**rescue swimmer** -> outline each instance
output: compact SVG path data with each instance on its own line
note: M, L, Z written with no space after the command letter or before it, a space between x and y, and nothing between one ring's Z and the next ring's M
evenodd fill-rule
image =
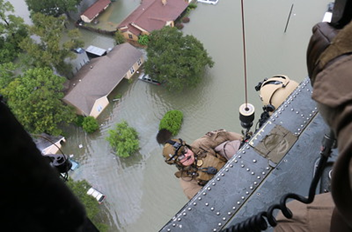
M252 125L254 117L254 107L252 112L247 115L240 114L241 125L248 131L243 135L233 132L229 132L223 129L211 131L195 141L190 145L181 139L175 139L167 140L163 149L163 155L167 164L176 166L178 170L175 175L180 181L181 186L185 195L190 199L224 166L226 162L234 156L244 142L250 139L251 134L249 130ZM287 75L276 75L265 79L256 86L256 90L260 92L260 98L264 105L263 112L259 121L260 128L270 116L285 100L294 90L298 86L298 82L291 80Z
M180 183L184 193L190 200L225 164L230 158L234 156L241 145L243 141L243 135L233 132L229 132L223 129L218 130L210 131L200 138L196 140L190 145L181 139L173 139L166 141L163 150L163 155L167 164L176 166L178 170L175 174L176 177L180 179Z

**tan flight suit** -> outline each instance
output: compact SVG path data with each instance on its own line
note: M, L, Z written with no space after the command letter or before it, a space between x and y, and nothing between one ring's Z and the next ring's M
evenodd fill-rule
M225 130L219 130L215 131L209 132L207 134L200 138L196 140L190 145L194 153L196 158L203 156L214 156L219 158L222 162L221 168L226 162L229 159L234 155L239 147L240 143L242 142L243 136L237 133L233 132L228 132ZM180 177L180 183L185 195L190 199L203 187L204 183L197 178L184 177ZM213 175L209 175L209 179L211 179ZM225 149L228 152L221 152ZM231 147L228 149L226 148Z
M352 231L352 22L346 26L333 38L331 44L329 36L334 34L333 30L325 25L321 23L315 26L315 30L311 40L307 55L307 59L317 57L317 62L308 60L308 69L312 75L311 78L313 86L313 99L318 102L319 111L327 123L334 132L337 139L339 156L333 167L331 185L331 194L333 201L325 194L316 198L312 205L302 207L300 211L295 210L301 206L295 201L290 204L294 216L293 220L287 220L281 215L278 216L278 222L284 223L274 231L315 231L348 232ZM316 54L310 55L323 47L324 40L328 45L320 57ZM303 226L311 230L300 230ZM303 222L298 219L306 217ZM319 208L311 210L311 206Z

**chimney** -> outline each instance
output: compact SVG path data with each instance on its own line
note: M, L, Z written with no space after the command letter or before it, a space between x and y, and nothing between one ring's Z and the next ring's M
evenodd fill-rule
M167 4L167 0L161 0L163 5L165 6Z

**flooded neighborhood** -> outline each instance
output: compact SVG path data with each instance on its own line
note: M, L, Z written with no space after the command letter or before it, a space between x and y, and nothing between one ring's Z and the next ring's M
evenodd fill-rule
M64 101L69 104L83 106L79 110L85 114L96 116L99 123L99 130L89 135L84 130L73 125L64 128L65 142L62 147L63 152L71 157L79 166L68 174L75 180L87 180L94 188L104 194L105 199L99 206L102 210L100 221L108 226L108 231L115 232L159 231L188 201L183 193L178 180L174 175L176 168L165 164L162 154L162 147L156 140L160 121L165 113L170 110L181 110L184 115L182 126L177 138L181 138L189 143L202 136L209 131L220 129L241 133L238 109L244 102L245 87L244 78L240 2L231 0L219 0L215 5L193 1L198 6L189 12L190 21L183 24L182 34L195 36L203 45L215 63L213 68L207 67L202 81L196 88L178 92L167 91L162 85L155 85L138 79L144 71L143 63L147 58L145 48L141 46L135 46L134 28L126 28L132 22L144 26L146 18L140 21L132 16L136 10L141 11L146 10L141 5L159 1L163 4L170 4L171 0L123 0L107 1L107 8L100 13L98 17L84 21L80 16L96 2L95 0L83 0L78 7L78 13L69 13L69 28L79 28L85 51L91 46L102 49L110 56L109 60L105 54L97 60L91 59L86 52L79 54L74 62L74 76L68 85L73 89L85 85L84 78L89 78L90 72L96 79L83 88L90 90L91 96L103 96L94 100L89 109L81 101L84 97L78 89L65 96ZM245 6L248 82L248 101L256 107L256 121L259 116L262 105L259 96L254 87L265 78L280 74L286 75L299 83L307 76L306 65L306 50L313 25L321 20L329 2L317 0L311 1L298 0L286 1L264 0L245 1ZM133 156L126 158L117 157L106 138L110 129L124 120L138 132L140 148ZM9 0L15 7L16 14L24 18L27 24L31 23L25 0ZM125 36L130 42L115 50L116 43L113 32L118 28L126 32ZM102 83L98 80L101 75L110 76L115 81ZM290 8L294 5L289 25L284 33ZM111 62L116 62L116 69L107 70L105 65ZM189 2L183 2L177 12L185 11ZM132 68L133 74L125 75ZM95 67L97 72L91 72Z

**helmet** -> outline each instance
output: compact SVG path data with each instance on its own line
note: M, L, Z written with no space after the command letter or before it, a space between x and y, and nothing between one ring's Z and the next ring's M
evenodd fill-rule
M294 81L289 79L288 76L282 75L277 75L260 82L256 87L256 91L260 90L260 98L264 105L263 109L268 112L271 115L273 111L277 109L286 99L294 90L298 85L298 83Z
M165 162L168 164L175 164L179 155L181 155L184 150L184 147L187 146L185 142L181 139L171 139L173 140L168 140L164 146L163 151L163 155L165 158Z

